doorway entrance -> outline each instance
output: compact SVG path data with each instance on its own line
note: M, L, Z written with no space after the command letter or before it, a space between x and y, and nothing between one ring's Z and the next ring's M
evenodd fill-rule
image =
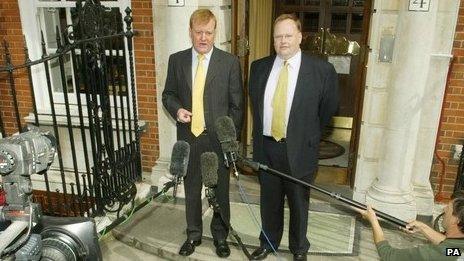
M335 178L337 183L353 184L361 118L365 73L365 68L368 51L367 40L372 0L284 0L275 2L274 18L283 13L293 13L299 16L302 25L303 41L301 45L302 52L318 56L332 63L337 71L339 79L340 104L338 112L333 119L327 131L323 136L321 144L318 179L331 181ZM332 175L326 176L326 173L332 173Z

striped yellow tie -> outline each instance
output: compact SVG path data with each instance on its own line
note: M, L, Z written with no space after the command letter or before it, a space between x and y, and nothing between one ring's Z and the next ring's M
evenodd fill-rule
M286 110L287 100L288 78L288 63L286 60L280 72L276 89L273 98L272 103L273 113L272 117L271 134L277 142L281 140L281 139L286 137Z
M204 131L205 123L204 115L203 98L204 89L206 77L205 72L203 65L204 58L205 58L203 54L198 54L198 62L194 81L192 97L192 113L191 132L197 137Z

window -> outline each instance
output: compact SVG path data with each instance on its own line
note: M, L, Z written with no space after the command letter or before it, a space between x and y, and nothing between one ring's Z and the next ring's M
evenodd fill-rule
M71 32L72 28L69 26L76 17L75 10L76 0L19 0L20 11L23 30L29 50L30 60L39 60L42 56L41 36L42 32L45 42L45 47L47 54L53 54L58 50L59 46L57 39L57 30L61 32ZM49 60L50 78L55 105L64 104L64 90L68 94L69 102L72 112L77 114L77 95L80 95L82 103L85 105L85 89L82 79L77 87L75 73L82 74L80 69L81 57L80 49L75 49L76 59L74 62L70 53L62 56L64 68L64 75L61 74L59 58ZM111 41L105 41L105 60L114 66L108 69L108 75L124 75L124 70L128 68L128 59L124 62L123 49L124 45L122 41L115 40ZM127 6L130 6L130 0L101 0L102 5L108 8L107 17L103 17L104 22L112 25L109 32L119 32L123 30L123 24L122 19L126 15L124 11ZM33 79L39 113L49 113L50 101L48 96L47 81L43 65L33 66ZM115 93L123 95L127 94L127 88L121 78L111 77L108 81L108 90L110 94ZM80 40L79 32L72 32L76 40ZM57 114L64 113L64 106L62 110L58 109ZM62 35L60 35L62 44L64 40ZM109 18L116 21L107 21Z

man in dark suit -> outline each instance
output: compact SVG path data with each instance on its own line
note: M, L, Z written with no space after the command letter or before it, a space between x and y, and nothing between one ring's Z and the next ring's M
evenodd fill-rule
M193 47L171 55L169 59L167 78L163 95L163 104L172 117L177 120L177 139L187 141L190 145L190 155L188 168L184 183L186 201L187 239L181 247L179 254L185 256L192 254L196 246L201 245L202 229L202 204L201 199L202 181L199 163L201 153L208 151L215 151L222 159L222 151L214 129L215 120L222 116L230 116L234 121L237 133L240 133L243 114L243 92L240 65L236 57L214 47L216 19L213 13L205 8L196 11L191 15L189 32ZM215 213L211 223L211 230L216 248L216 252L219 257L226 257L230 255L230 250L226 241L228 234L228 223L230 219L229 190L229 172L223 164L219 164L218 179L218 184L215 190L217 200L220 206L224 222L219 214Z
M285 14L278 17L274 24L274 47L277 55L266 57L252 63L249 84L249 90L253 111L253 160L266 164L275 169L307 182L312 182L318 163L318 149L322 130L330 120L338 107L338 90L337 75L332 65L324 61L302 54L300 48L302 37L300 20L294 15ZM263 259L272 251L279 247L283 231L284 199L286 195L290 211L289 238L289 247L294 256L294 260L306 260L306 255L310 244L306 237L308 217L309 199L309 189L280 177L260 171L259 176L260 185L262 231L260 237L261 246L252 253L253 257L258 260Z

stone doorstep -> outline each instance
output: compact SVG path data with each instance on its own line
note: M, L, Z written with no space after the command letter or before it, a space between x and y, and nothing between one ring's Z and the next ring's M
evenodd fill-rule
M135 206L145 201L149 195L151 195L153 190L152 186L144 182L138 182L134 185L136 185L137 193L135 199ZM103 231L103 229L109 225L117 219L117 215L118 214L109 212L104 216L98 216L94 218L96 224L97 232ZM120 212L120 215L123 215L125 213L130 213L130 212L132 208L132 204L128 203L130 204L125 205Z
M202 245L197 247L195 252L193 255L186 257L179 256L178 252L181 245L185 239L185 234L181 232L178 236L176 236L172 239L167 239L166 241L153 239L154 241L148 243L143 241L136 236L131 235L131 233L126 232L123 227L117 227L111 231L114 238L122 242L127 245L154 255L166 260L190 260L194 261L209 260L215 257L213 241L203 238ZM153 204L159 204L161 208L165 204L169 204L173 207L184 209L185 201L183 198L177 200L176 204L173 202L163 203L158 200L153 202ZM202 201L202 214L204 215L209 208L208 201L204 198ZM233 252L242 251L230 249ZM150 208L148 205L143 208Z
M168 260L176 260L180 257L177 251L171 251L170 249L166 249L161 245L157 246L146 243L140 241L136 238L128 235L117 230L113 230L112 233L115 238L116 239L126 244L131 247L135 248ZM181 259L186 260L196 261L200 261L203 259L198 259L191 256L187 257L184 257Z

